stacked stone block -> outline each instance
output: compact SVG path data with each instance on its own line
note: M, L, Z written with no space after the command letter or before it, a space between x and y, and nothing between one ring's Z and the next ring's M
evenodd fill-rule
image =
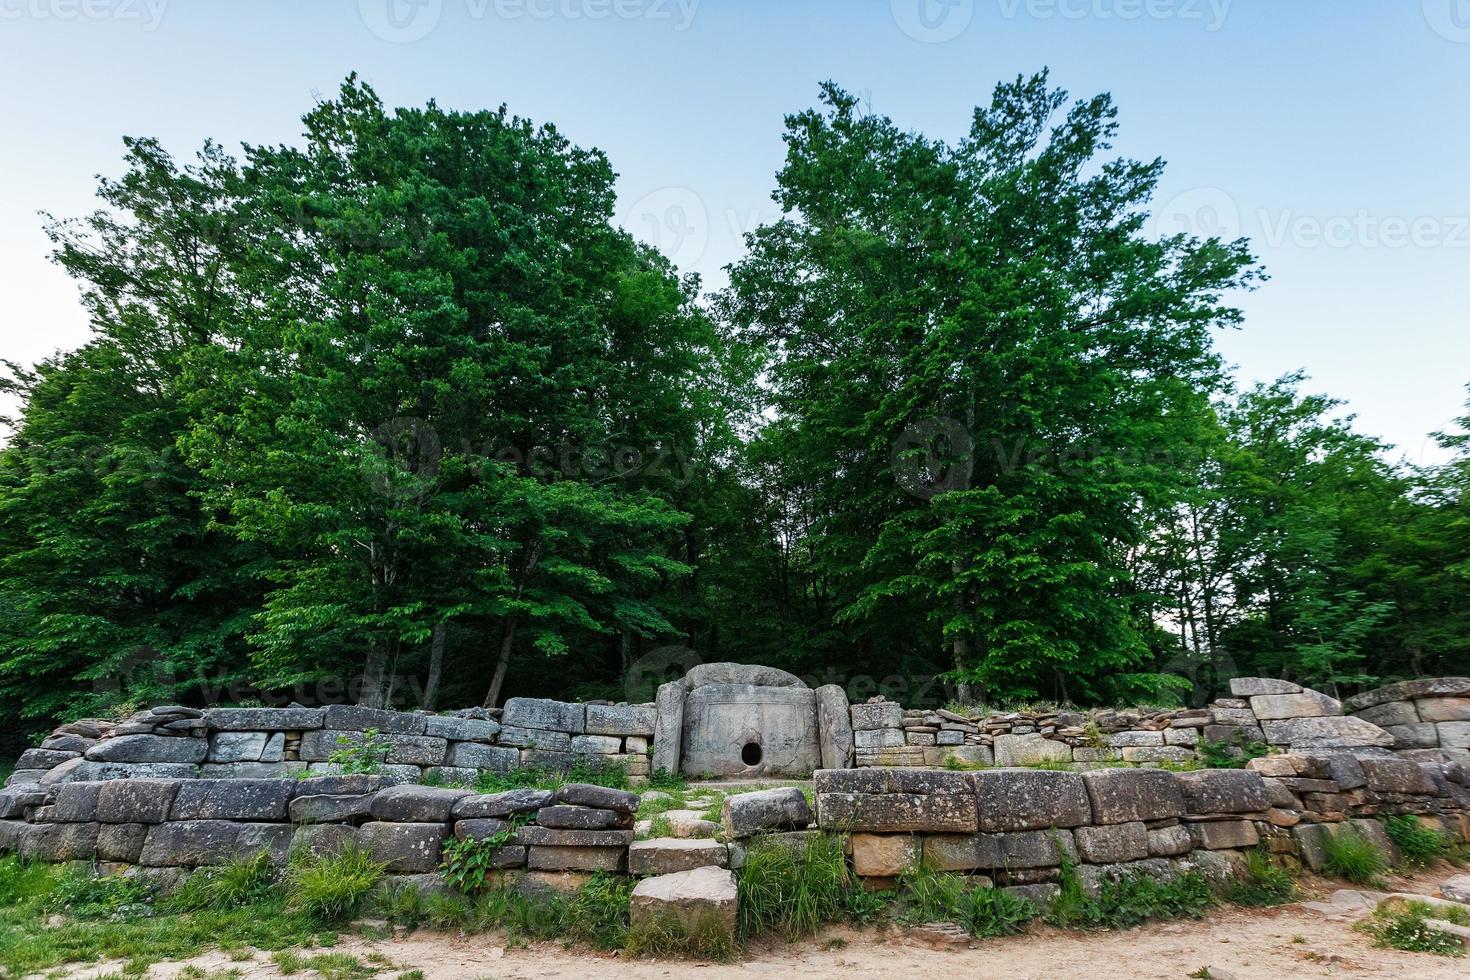
M1355 718L1379 726L1395 738L1395 750L1426 758L1442 759L1470 766L1470 677L1448 677L1412 680L1394 684L1347 699L1343 706Z

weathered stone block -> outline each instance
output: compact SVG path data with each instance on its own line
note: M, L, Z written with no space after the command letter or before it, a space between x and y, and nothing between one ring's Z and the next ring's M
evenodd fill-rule
M828 793L818 795L818 810L822 828L831 831L907 833L972 833L980 829L974 797L960 795Z
M208 748L206 740L182 737L169 737L145 734L122 735L101 741L86 752L87 760L102 762L198 764L204 761Z
M72 861L88 861L95 858L100 825L93 823L39 824L33 826L31 832L19 843L18 852L21 859L56 863Z
M425 716L424 721L424 735L460 742L491 742L499 732L501 727L496 721L448 716Z
M1465 749L1470 748L1470 722L1442 722L1437 724L1440 746L1444 748L1457 749Z
M237 855L237 845L243 825L235 822L216 820L163 822L152 826L140 854L139 863L152 867L191 867L222 864Z
M1267 741L1274 745L1290 744L1293 749L1368 746L1392 747L1394 738L1382 729L1357 717L1318 717L1261 722Z
M855 744L855 738L851 720L851 708L846 693L840 685L830 684L817 688L815 692L817 708L819 744L822 768L844 768L851 765Z
M1072 748L1064 743L1048 739L1038 734L1006 734L996 736L993 743L993 750L996 765L1003 767L1023 766L1049 762L1073 762Z
M353 795L326 795L298 796L289 803L289 815L292 822L299 824L326 823L358 823L367 821L371 814L372 794L357 794Z
M1434 748L1439 746L1439 736L1436 724L1426 722L1409 725L1384 726L1384 730L1395 739L1394 748L1399 749Z
M1442 697L1470 697L1470 677L1444 677L1419 679L1392 684L1347 699L1344 703L1345 710L1356 711L1388 702L1409 701Z
M902 728L902 706L892 701L866 704L852 704L850 708L851 723L854 731L865 731Z
M1149 853L1151 857L1170 857L1185 854L1193 849L1193 838L1186 827L1179 825L1147 831L1147 838Z
M356 828L345 824L308 824L298 827L292 843L293 848L309 856L319 858L341 853L349 847L356 847L358 838Z
M681 768L686 775L697 775L806 778L821 765L815 693L806 687L765 687L741 685L705 685L691 689L684 703L684 725Z
M655 772L678 773L681 767L681 749L685 695L686 691L682 681L672 681L659 686L656 696L656 713L652 765Z
M587 705L585 709L585 731L588 735L653 737L656 724L656 713L654 707L643 705Z
M1141 821L1104 826L1082 826L1073 830L1076 846L1082 860L1095 864L1110 864L1138 860L1149 856L1149 842L1147 829Z
M978 834L958 835L941 834L923 836L923 860L925 865L933 870L948 872L996 868L1003 866L1000 836L992 834Z
M1206 815L1262 812L1268 808L1269 800L1262 778L1258 773L1248 770L1202 770L1174 774L1182 792L1188 813Z
M725 844L712 840L691 840L672 838L658 839L632 842L628 851L628 873L639 876L672 874L704 867L726 868L729 862L728 850Z
M550 828L565 829L596 830L613 828L619 824L620 816L611 811L578 806L554 805L540 809L537 815L537 823L541 826Z
M289 803L296 790L295 782L284 780L210 780L200 779L181 783L170 812L170 820L220 820L282 822L287 820Z
M1443 697L1422 699L1414 703L1419 718L1426 722L1447 722L1470 721L1470 697ZM1363 712L1358 716L1362 717L1367 712Z
M96 845L96 855L98 860L128 864L137 864L149 830L148 824L101 824L98 830Z
M447 830L443 823L398 822L368 822L358 829L358 842L375 860L386 864L386 871L390 873L428 873L436 870L440 862L442 845Z
M52 822L77 823L93 822L97 820L97 805L101 789L107 784L99 782L72 782L59 787L56 793L51 815Z
M1355 713L1360 719L1385 728L1391 726L1417 724L1422 720L1415 707L1414 702L1400 701L1371 706Z
M537 749L550 752L571 752L571 736L563 732L539 729L531 729L507 725L503 727L499 737L499 743L503 745Z
M180 781L170 780L137 779L108 781L100 791L96 805L97 819L105 823L129 823L160 824L167 820L180 785Z
M369 774L339 774L315 776L299 780L297 784L297 796L328 795L356 795L373 793L384 786L385 782L379 775Z
M1200 738L1200 728L1171 728L1165 731L1165 743L1170 746L1191 747L1198 745Z
M1230 689L1233 696L1240 698L1245 698L1269 695L1285 695L1301 693L1303 689L1298 685L1278 679L1254 677L1241 677L1230 679Z
M1065 858L1075 862L1079 857L1071 830L1048 830L997 834L1001 862L997 867L1012 871L1040 868L1051 868L1060 866Z
M289 762L262 762L206 763L201 766L198 774L200 778L215 779L295 779L309 771L307 761L294 760Z
M562 870L618 873L625 870L627 849L623 847L592 847L532 846L527 849L527 867L532 870L558 871Z
M1092 808L1092 822L1105 825L1176 818L1185 814L1185 802L1181 788L1173 773L1160 770L1104 769L1081 774Z
M453 832L456 838L462 840L483 840L493 838L505 832L514 825L506 819L494 818L475 818L455 821Z
M1165 742L1164 731L1122 731L1106 737L1108 745L1115 748L1164 746Z
M468 742L461 742L450 745L446 759L448 765L455 767L502 772L513 771L519 764L519 751L514 748Z
M896 877L919 867L922 848L922 838L912 835L888 835L857 833L851 835L849 839L855 873L863 877Z
M891 728L860 730L854 732L854 743L856 749L871 749L901 746L906 744L905 734L901 729Z
M454 803L451 812L455 819L502 818L535 811L552 803L555 797L554 791L535 789L516 789L494 794L465 796Z
M555 797L557 803L577 807L587 807L614 811L621 814L632 814L637 812L640 802L637 794L612 788L588 784L566 784L556 790Z
M204 719L208 728L217 731L292 731L322 728L326 709L319 708L289 707L285 708L209 708L204 713Z
M503 726L528 729L561 732L571 734L583 734L586 730L586 709L584 705L544 699L517 697L506 702L501 721Z
M619 737L596 735L578 735L571 738L571 751L578 754L591 755L604 755L621 753L622 741Z
M1253 823L1245 820L1238 821L1219 821L1188 824L1188 830L1195 842L1196 846L1210 850L1249 848L1259 843L1259 835Z
M635 834L633 830L617 829L590 830L549 828L536 825L526 825L517 830L516 840L517 844L552 847L626 848L633 842Z
M630 928L634 933L647 932L659 935L673 934L699 938L704 942L720 941L729 946L734 945L738 890L735 877L730 871L711 866L676 873L645 878L635 887L630 900Z
M769 831L804 829L813 819L813 813L805 797L799 789L788 787L729 796L724 800L722 810L722 823L727 839L738 839Z
M1370 790L1381 793L1436 795L1436 785L1419 764L1399 758L1366 758L1359 761Z
M1251 698L1251 707L1258 720L1279 720L1310 717L1337 716L1343 714L1340 702L1316 691L1304 690L1300 693L1256 696Z
M360 731L375 730L382 734L419 735L425 733L425 715L352 705L330 705L325 710L322 727L342 731Z
M990 832L1072 827L1090 823L1092 819L1091 802L1082 775L1068 772L1018 769L982 770L971 774L978 810L978 830Z
M409 785L389 786L378 792L374 798L371 807L371 814L375 821L406 823L442 823L448 820L455 804L473 793L467 790Z
M71 751L54 750L41 748L31 748L23 752L15 763L15 770L48 770L74 759L80 758L82 753Z
M1124 761L1134 763L1183 762L1190 761L1195 758L1194 750L1178 746L1158 746L1156 747L1129 747L1121 750Z
M265 732L217 732L209 737L208 761L213 763L260 762L270 735Z

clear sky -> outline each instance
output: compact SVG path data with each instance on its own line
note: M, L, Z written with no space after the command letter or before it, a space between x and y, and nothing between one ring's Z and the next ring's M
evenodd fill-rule
M1169 160L1157 208L1161 228L1237 231L1252 238L1273 280L1243 300L1246 327L1221 337L1221 348L1247 382L1305 367L1315 388L1348 400L1363 430L1388 440L1414 462L1437 459L1427 435L1462 413L1470 371L1470 0L0 0L0 357L28 362L83 341L87 330L71 282L49 262L37 210L77 216L92 208L95 175L119 172L122 134L157 136L180 158L209 136L227 144L292 141L302 113L355 69L393 106L436 100L457 108L508 106L607 152L619 174L622 221L714 287L741 250L740 233L775 214L769 197L782 156L782 117L814 103L819 81L835 79L905 127L958 138L997 80L1050 65L1055 81L1079 96L1110 90L1121 107L1121 152Z

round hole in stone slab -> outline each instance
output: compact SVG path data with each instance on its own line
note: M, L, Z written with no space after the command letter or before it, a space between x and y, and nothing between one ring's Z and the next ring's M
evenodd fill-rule
M743 763L748 766L753 766L757 765L761 762L763 755L761 747L757 742L747 742L741 750L741 758Z

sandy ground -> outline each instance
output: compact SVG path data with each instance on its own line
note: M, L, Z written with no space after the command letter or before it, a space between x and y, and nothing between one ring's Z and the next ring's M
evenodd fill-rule
M741 962L724 964L683 961L635 960L552 944L506 949L496 937L418 932L379 942L347 937L332 950L363 956L376 953L393 961L379 976L392 979L401 970L420 969L429 980L488 977L556 980L686 978L803 978L838 977L910 980L920 975L964 977L968 980L1053 980L1057 977L1180 980L1210 966L1218 980L1287 980L1298 977L1413 978L1417 980L1463 980L1470 975L1470 961L1374 948L1352 925L1367 912L1346 908L1336 911L1300 904L1263 911L1221 907L1204 920L1162 923L1125 931L1072 933L1041 927L1023 936L954 945L895 927L882 931L830 930L800 944L767 944L748 949ZM246 980L281 977L263 953L248 961L232 961L223 954L210 954L190 961L206 969L237 969ZM1394 890L1433 894L1444 875L1394 882ZM149 977L173 978L183 964L155 965ZM108 969L94 966L72 975L89 978ZM1332 885L1311 896L1328 901Z

